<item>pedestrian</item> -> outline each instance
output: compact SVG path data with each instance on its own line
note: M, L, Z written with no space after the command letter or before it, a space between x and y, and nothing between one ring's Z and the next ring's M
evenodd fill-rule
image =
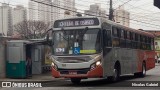
M27 73L27 76L31 77L32 75L32 61L30 57L27 57L27 61L26 59L27 63L27 69L26 67L27 71L26 69Z

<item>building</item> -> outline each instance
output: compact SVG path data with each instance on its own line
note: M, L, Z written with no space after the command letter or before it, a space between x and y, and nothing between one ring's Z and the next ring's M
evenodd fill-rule
M23 21L27 20L27 12L26 7L25 9L22 5L18 5L12 10L13 20L12 18L13 22L13 26L18 24L19 23L23 22Z
M10 36L13 32L12 19L12 10L11 6L10 8L8 4L4 3L3 2L1 7L0 5L0 33L1 33L6 36Z
M13 32L12 36L16 36L15 35L17 32L15 26L16 26L20 23L22 23L22 22L27 20L27 9L21 5L17 5L16 7L12 9L12 16L13 28Z
M106 17L107 19L106 15L106 11L105 10L101 8L100 4L94 4L90 5L90 6L89 10L85 10L84 14L85 12L85 16L97 16Z
M28 8L29 6L28 15L28 19L31 20L39 20L39 14L38 7L38 3L31 1L29 1L28 5L29 3Z
M119 9L114 10L114 20L115 22L128 27L130 26L130 13L128 11L124 10L124 7L122 6L118 8Z
M46 1L42 0L38 0L38 2L42 2L48 4L48 5L43 5L45 4L35 2L30 0L29 3L29 20L35 20L44 21L46 23L50 22L54 22L55 20L64 18L71 17L75 16L76 14L77 13L71 11L76 11L75 6L75 0L44 0ZM50 6L49 5L53 5L52 7ZM64 10L65 9L67 10Z
M160 30L146 30L146 31L151 33L155 35L154 41L155 49L157 55L160 59Z
M52 9L54 13L53 12L53 16L52 21L54 21L58 19L66 18L75 16L76 15L75 0L53 0L53 5L56 6L52 8L54 9ZM63 9L62 9L60 8L65 8ZM65 9L66 9L67 10L63 10Z
M15 25L25 20L27 20L27 12L26 7L25 9L22 5L18 5L14 8L10 7L8 4L4 3L3 3L1 7L0 5L0 33L1 33L5 36L12 36L14 32L14 25Z
M29 0L29 12L28 10L29 14L29 20L44 21L46 23L51 22L51 6L50 6L43 4L39 3ZM37 1L42 2L48 4L52 4L52 0L39 0Z

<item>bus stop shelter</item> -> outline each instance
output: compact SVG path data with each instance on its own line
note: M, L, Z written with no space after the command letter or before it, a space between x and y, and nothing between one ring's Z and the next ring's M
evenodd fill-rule
M6 77L11 78L26 78L32 76L32 74L40 74L42 73L42 69L44 62L43 64L44 60L44 45L38 42L31 41L27 40L12 40L7 42L7 52L6 69Z

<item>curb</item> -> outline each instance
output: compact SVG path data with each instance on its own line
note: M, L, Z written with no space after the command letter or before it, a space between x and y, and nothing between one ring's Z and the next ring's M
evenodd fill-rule
M37 79L20 79L8 78L3 78L1 79L0 80L1 81L40 81L40 78L39 80ZM44 80L46 79L41 79Z
M0 82L3 81L18 81L22 82L20 81L24 82L22 81L27 82L50 82L60 80L66 80L68 78L53 78L49 80L50 79L14 79L6 78L2 78L1 80L0 78Z

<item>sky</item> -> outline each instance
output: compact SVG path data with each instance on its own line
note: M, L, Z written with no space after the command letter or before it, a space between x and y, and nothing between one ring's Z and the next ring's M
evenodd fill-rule
M125 10L128 10L126 11L130 12L130 27L136 29L153 30L160 30L160 9L156 8L158 7L153 6L153 1L155 0L113 0L113 9L117 9L119 7L117 6L123 5ZM92 4L97 3L101 5L101 8L106 9L108 13L109 7L109 0L75 0L76 2L76 7L78 10L78 11L82 12L87 9L89 9L89 5ZM14 5L21 4L25 6L26 8L28 5L28 0L0 0L0 2L2 2L9 3ZM64 0L60 0L62 1Z

